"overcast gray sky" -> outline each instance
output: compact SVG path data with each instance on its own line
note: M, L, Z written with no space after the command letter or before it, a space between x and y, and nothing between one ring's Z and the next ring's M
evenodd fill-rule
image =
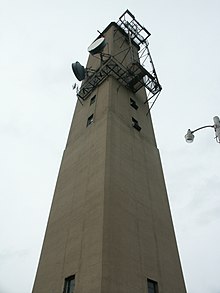
M213 123L212 119L215 115L220 116L219 86L220 50L220 4L219 0L163 0L93 1L48 0L28 1L1 0L0 21L0 78L1 82L0 91L1 105L0 109L1 157L0 172L1 176L0 197L0 293L27 293L31 292L38 262L56 180L76 101L76 97L71 87L76 80L71 71L71 63L77 60L85 64L88 56L87 48L97 36L97 30L101 31L112 21L117 21L120 15L128 8L136 17L153 35L149 38L151 53L163 90L152 110L152 117L162 161L185 280L189 293L220 293L219 274L220 253L219 249L220 235L219 231L220 217L220 187L219 164L220 145L215 142L213 129L206 129L197 133L193 144L185 144L184 135L188 128L194 129L204 125Z

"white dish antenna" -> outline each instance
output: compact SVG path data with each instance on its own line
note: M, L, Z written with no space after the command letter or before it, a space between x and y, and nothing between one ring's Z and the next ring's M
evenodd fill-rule
M101 37L99 38L92 43L88 48L88 52L92 55L99 54L97 53L102 53L102 52L106 45L106 42L104 37Z

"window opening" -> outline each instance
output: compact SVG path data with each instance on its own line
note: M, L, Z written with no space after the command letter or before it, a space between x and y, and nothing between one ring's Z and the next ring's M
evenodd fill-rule
M94 116L92 113L92 115L88 117L87 122L87 127L94 122Z
M135 102L131 97L130 99L130 106L134 108L136 111L138 109L138 105L136 104L136 100Z
M91 106L94 102L95 104L96 96L95 94L91 99L90 102L90 104Z
M70 276L65 279L64 286L64 292L62 293L72 293L74 292L75 284L75 275L71 275L73 276Z
M153 281L154 280L147 279L148 293L158 293L158 286L157 282Z
M138 122L135 118L132 117L132 125L136 130L140 131L141 129L141 128Z

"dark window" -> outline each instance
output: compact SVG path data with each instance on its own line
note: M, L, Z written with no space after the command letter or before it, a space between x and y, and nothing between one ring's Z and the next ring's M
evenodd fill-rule
M135 101L131 98L130 99L130 104L136 111L138 108L138 106Z
M148 279L147 282L148 289L148 293L158 293L158 286L157 282L156 282L152 280Z
M92 113L92 115L88 117L87 123L87 127L94 122L94 116Z
M90 105L91 105L95 102L96 98L96 95L92 97L90 101Z
M132 117L132 125L136 130L140 131L141 129L141 128L138 122L135 118Z
M74 292L75 284L75 275L72 275L65 279L64 288L64 289L63 293L72 293Z

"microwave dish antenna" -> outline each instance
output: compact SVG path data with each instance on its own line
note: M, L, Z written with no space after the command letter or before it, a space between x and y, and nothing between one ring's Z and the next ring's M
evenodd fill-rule
M97 54L102 53L102 52L106 45L107 44L105 38L103 37L101 37L97 39L88 47L88 52L92 55L93 55Z
M74 74L79 81L81 81L85 79L86 75L86 69L77 61L74 63L72 63L72 69Z

